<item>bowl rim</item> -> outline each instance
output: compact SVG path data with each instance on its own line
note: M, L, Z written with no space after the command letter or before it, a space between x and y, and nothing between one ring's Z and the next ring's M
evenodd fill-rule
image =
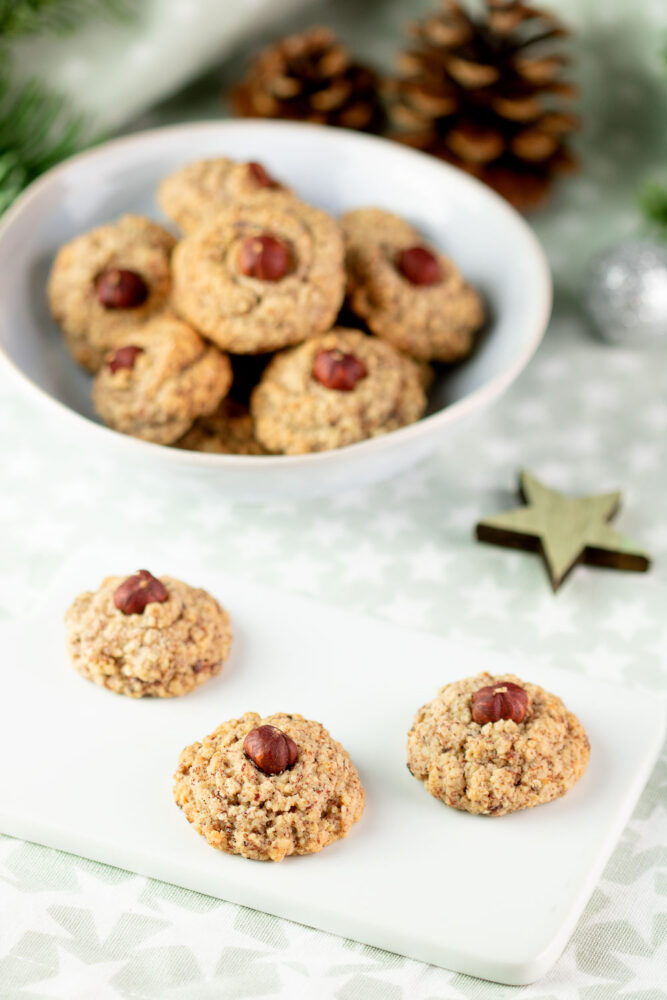
M422 152L381 137L338 127L282 120L225 118L200 120L159 126L107 140L67 158L47 171L29 185L0 219L0 243L9 228L14 225L28 205L73 165L94 161L120 149L149 145L156 139L170 133L190 133L219 129L222 133L228 127L281 132L296 131L308 136L326 131L340 142L390 147L392 154L418 164L428 164L456 176L457 183L467 186L488 199L518 227L531 251L541 282L540 302L536 308L533 333L509 365L478 388L441 409L397 430L335 449L296 455L242 455L200 452L163 445L120 433L85 416L55 397L35 382L12 360L0 342L0 360L21 386L53 410L64 414L85 430L104 434L109 443L133 449L138 460L142 455L155 458L159 453L166 461L205 468L254 467L314 465L339 461L341 455L361 456L370 450L378 451L398 443L397 434L403 443L426 435L483 407L502 394L526 366L538 347L546 331L552 308L553 288L549 265L544 251L532 229L519 213L492 189L464 171Z

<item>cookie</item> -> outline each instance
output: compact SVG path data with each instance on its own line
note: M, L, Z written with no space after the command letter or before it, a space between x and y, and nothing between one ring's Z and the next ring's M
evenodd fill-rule
M178 313L222 349L241 354L252 354L275 350L300 342L330 328L338 312L344 293L343 247L340 229L329 215L294 199L285 199L278 202L263 200L221 211L213 221L187 235L177 247L173 257L173 304Z
M185 232L189 232L211 219L216 212L238 202L247 202L273 195L289 195L289 190L271 176L261 164L256 162L243 163L224 158L195 161L168 175L160 184L157 195L157 201L163 212Z
M424 246L417 231L400 217L378 209L360 209L346 213L340 220L345 239L348 277L348 303L353 312L366 322L371 331L417 359L424 361L455 362L467 356L473 348L475 332L482 326L484 315L481 297L463 278L453 262L443 254Z
M424 783L429 792L453 808L476 814L500 815L546 803L565 794L583 775L589 759L590 745L582 725L559 698L534 684L524 682L510 674L495 676L484 673L444 686L432 701L419 710L408 736L408 766L413 775Z
M92 396L95 410L107 425L124 433L157 443L170 444L179 438L190 428L197 417L212 413L229 390L232 380L231 364L227 356L214 347L205 343L196 331L170 314L164 313L145 325L125 334L106 358L93 383Z
M230 652L232 637L229 616L216 600L204 590L195 588L168 576L156 578L144 570L131 577L108 576L96 592L84 592L76 598L66 613L67 649L75 670L84 678L117 693L136 698L147 696L170 697L185 694L219 673Z
M63 332L66 345L77 362L92 373L98 370L106 354L126 332L149 320L164 309L171 290L170 256L175 243L174 237L159 225L139 215L125 215L116 222L101 226L72 240L61 248L57 254L50 275L47 292L51 313Z
M244 455L265 455L265 449L260 445L255 436L253 420L247 408L231 399L224 399L216 411L209 416L197 419L191 428L175 445L179 448L210 453Z
M319 723L307 720L301 716L279 713L263 718L251 712L220 725L212 734L182 750L175 775L174 798L190 823L216 849L252 859L279 861L289 855L314 853L346 835L363 813L365 796L358 774L347 753Z
M418 365L384 341L351 329L335 328L329 332L279 354L270 362L250 399L257 439L271 452L297 454L337 448L391 431L416 421L423 413L426 403L423 372Z

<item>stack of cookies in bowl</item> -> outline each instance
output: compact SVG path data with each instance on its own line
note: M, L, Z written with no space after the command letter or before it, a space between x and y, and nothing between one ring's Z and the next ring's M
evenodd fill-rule
M258 162L243 163L220 158L195 162L165 177L156 195L161 209L182 233L179 241L157 222L130 214L75 238L58 251L48 282L49 305L75 361L93 374L92 397L96 413L113 429L149 441L193 450L243 455L300 454L337 448L380 435L417 421L425 413L433 363L458 363L470 353L484 318L482 301L448 257L428 245L408 221L381 209L360 207L337 219L302 201Z

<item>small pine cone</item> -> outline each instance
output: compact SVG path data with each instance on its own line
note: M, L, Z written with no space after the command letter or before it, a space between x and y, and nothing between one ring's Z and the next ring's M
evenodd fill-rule
M313 27L305 32L287 37L265 48L250 65L244 79L231 90L230 97L234 109L240 116L300 120L371 132L380 132L383 119L377 76L372 69L352 60L347 50L336 38L332 31L324 27Z
M575 89L561 78L567 58L551 48L568 34L552 15L517 0L486 0L483 16L474 19L456 0L442 0L442 7L411 27L416 44L400 56L397 76L386 83L392 138L447 160L482 179L523 211L536 207L544 201L556 173L573 167L574 160L566 145L566 137L577 125L576 117L560 108L560 101L575 96Z

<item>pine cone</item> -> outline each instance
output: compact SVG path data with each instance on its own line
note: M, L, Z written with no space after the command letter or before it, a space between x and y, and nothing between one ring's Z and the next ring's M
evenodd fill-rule
M257 117L295 119L365 131L376 132L380 130L383 118L376 74L370 68L351 60L349 53L330 30L324 27L314 27L301 34L289 36L265 48L251 64L245 77L230 93L231 101L236 113L244 117Z
M567 57L551 51L551 43L567 36L567 32L552 15L517 0L486 0L486 9L481 19L474 19L454 0L442 0L443 8L410 27L416 46L400 55L399 76L386 83L393 129L391 137L442 158L481 178L521 210L533 209L544 201L556 172L571 168L575 162L565 143L565 137L578 125L575 117L559 108L559 100L575 97L575 88L560 78Z

